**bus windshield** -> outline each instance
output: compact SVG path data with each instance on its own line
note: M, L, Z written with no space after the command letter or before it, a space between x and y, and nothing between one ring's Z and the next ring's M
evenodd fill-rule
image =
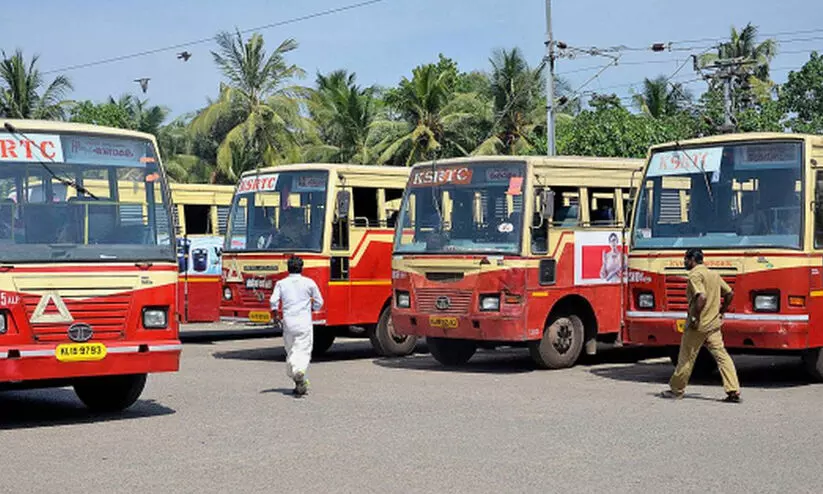
M724 144L654 152L650 158L644 185L641 189L634 223L633 246L638 249L771 247L799 249L801 245L803 213L801 206L804 191L802 177L802 144L797 141L770 141L756 143Z
M97 261L103 262L174 260L172 223L169 217L165 179L160 167L153 143L146 139L75 133L13 133L0 133L0 262Z
M402 202L399 221L402 226L396 229L394 249L396 253L484 253L517 254L520 250L523 220L524 164L498 163L468 165L442 165L434 167L419 167L412 171Z
M295 251L318 252L322 249L329 172L325 171L294 171L244 176L238 185L231 209L225 247L226 251Z

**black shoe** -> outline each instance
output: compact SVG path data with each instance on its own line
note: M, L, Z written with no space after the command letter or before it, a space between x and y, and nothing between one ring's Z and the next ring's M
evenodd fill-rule
M726 397L722 400L723 402L732 403L741 403L742 400L739 392L729 392Z
M308 381L305 376L302 372L299 372L294 375L295 387L292 393L296 396L301 397L307 394L308 390Z
M678 400L683 399L685 393L682 392L680 393L675 392L671 390L667 390L662 392L658 395L661 398L665 399Z

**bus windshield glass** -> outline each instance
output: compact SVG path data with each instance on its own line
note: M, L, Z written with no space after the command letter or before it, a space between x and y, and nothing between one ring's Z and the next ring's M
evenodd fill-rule
M96 261L100 262L174 260L172 223L169 213L165 180L152 142L146 139L78 133L15 133L0 133L0 262Z
M474 253L519 254L522 234L524 179L525 165L521 163L489 163L468 165L447 165L415 168L411 173L402 203L399 220L402 227L396 229L394 249L396 253Z
M319 252L322 248L329 172L325 171L294 171L244 176L238 185L231 209L225 247L227 251L294 251Z
M654 152L650 158L644 185L641 189L634 224L633 245L636 249L702 248L744 248L767 247L800 249L803 215L802 144L797 141L769 141L756 143L722 144Z

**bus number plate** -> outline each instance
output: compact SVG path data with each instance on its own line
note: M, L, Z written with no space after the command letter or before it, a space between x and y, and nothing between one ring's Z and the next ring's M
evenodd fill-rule
M65 362L98 361L105 358L107 354L107 350L104 344L98 343L75 343L73 344L62 344L57 346L56 351L56 357L58 361Z
M256 323L267 323L271 321L271 314L266 311L251 311L249 314L249 321Z
M676 326L677 332L682 333L685 331L686 324L686 320L677 320L676 322Z
M435 328L448 329L456 329L458 326L458 320L456 317L452 317L430 316L429 321L430 325Z

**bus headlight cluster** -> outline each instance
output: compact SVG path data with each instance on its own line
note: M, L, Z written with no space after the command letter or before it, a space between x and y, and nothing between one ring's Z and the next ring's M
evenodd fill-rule
M406 291L402 291L398 290L395 294L395 302L397 308L410 308L410 294Z
M779 309L779 294L755 294L753 303L755 311L762 312L777 312Z
M0 311L0 335L1 335L6 333L8 329L7 320L7 315L5 311Z
M491 294L489 295L481 295L479 299L479 307L480 311L500 311L500 298L499 294Z
M160 308L156 307L152 308L147 307L143 309L142 319L143 321L143 327L147 329L164 329L168 327L168 308Z
M654 309L654 294L649 292L639 293L637 300L637 304L638 308L643 309Z

